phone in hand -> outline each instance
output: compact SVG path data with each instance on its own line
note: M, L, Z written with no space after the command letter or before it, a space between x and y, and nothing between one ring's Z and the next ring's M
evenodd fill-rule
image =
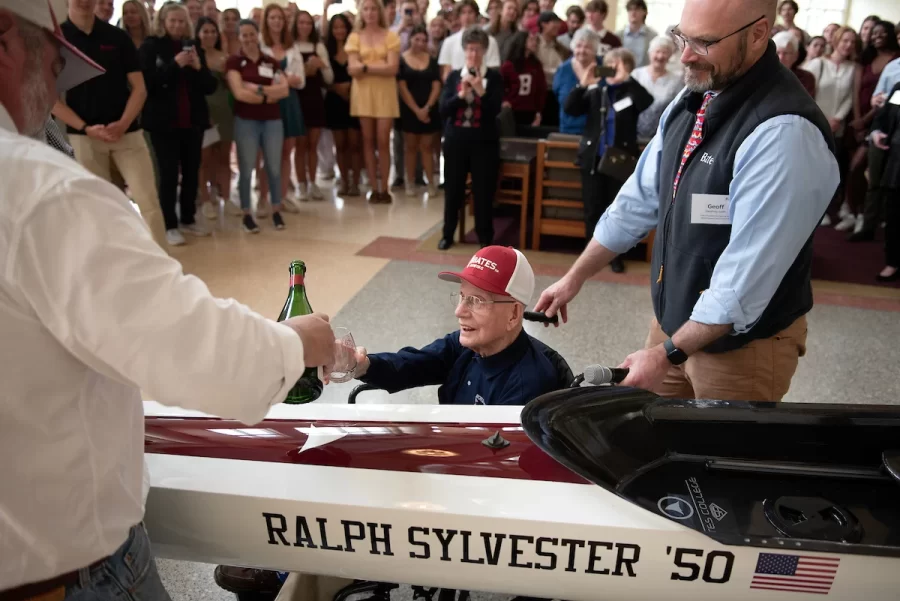
M598 65L594 66L594 78L601 79L609 77L613 77L616 75L616 71L614 68Z

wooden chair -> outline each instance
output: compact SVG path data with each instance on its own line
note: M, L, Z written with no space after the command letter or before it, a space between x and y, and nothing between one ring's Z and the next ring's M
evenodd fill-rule
M580 168L573 163L578 149L577 136L554 136L539 143L535 169L535 196L533 222L532 249L540 250L540 239L542 235L553 235L580 238L584 238L585 232ZM651 231L641 243L646 245L645 260L650 263L652 256L652 249L655 237L655 231Z

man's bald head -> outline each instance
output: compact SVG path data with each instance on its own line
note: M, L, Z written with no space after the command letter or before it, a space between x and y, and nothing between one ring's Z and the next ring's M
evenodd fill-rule
M745 25L755 19L766 18L769 30L773 27L776 19L777 0L686 0L682 14L680 25L681 30L685 32L690 31L691 35L710 35L719 32L715 37L729 33Z

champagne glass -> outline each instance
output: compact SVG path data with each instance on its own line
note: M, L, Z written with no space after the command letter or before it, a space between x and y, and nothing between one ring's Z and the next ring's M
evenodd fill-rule
M329 381L335 383L342 383L350 381L353 377L357 366L356 353L356 344L349 329L342 327L333 327L335 338L335 362L331 372L328 376Z

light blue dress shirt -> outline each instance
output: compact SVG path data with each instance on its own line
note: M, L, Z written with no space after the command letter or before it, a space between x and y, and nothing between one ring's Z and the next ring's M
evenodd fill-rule
M889 93L898 82L900 82L900 58L899 58L892 61L886 65L882 72L878 82L873 96L882 93Z
M821 132L810 121L795 115L782 115L763 122L744 140L737 152L729 191L730 203L729 214L732 225L730 242L716 263L709 288L702 293L693 310L690 320L709 325L733 324L733 333L739 334L748 332L761 316L789 268L820 221L836 190L840 179L838 165ZM623 186L616 199L597 224L594 234L595 241L620 255L638 244L658 223L660 184L672 186L672 182L659 182L659 173L664 125L684 91L665 109L656 135L642 154L634 173Z

